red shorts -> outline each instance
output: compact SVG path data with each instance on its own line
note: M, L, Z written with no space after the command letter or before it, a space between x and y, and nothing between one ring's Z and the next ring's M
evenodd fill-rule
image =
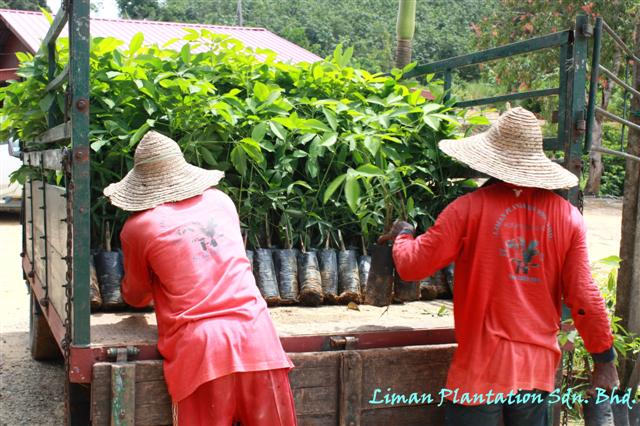
M234 373L205 383L197 388L195 392L173 406L174 426L230 426L237 422L244 426L293 426L297 424L293 397L288 377L288 369L264 370L263 371Z

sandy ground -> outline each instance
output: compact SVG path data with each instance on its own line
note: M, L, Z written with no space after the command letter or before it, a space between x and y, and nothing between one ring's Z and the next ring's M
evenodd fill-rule
M0 425L63 425L64 402L63 397L63 366L58 363L39 363L31 360L28 345L29 313L29 300L20 269L21 230L16 218L0 216ZM621 200L587 199L585 203L585 218L588 229L588 241L591 260L595 260L618 254L620 230ZM363 307L361 312L343 310L336 315L332 315L325 309L309 312L310 317L325 323L323 327L330 330L354 315L361 315L380 319L375 307ZM398 319L412 314L411 307L393 306ZM282 321L281 316L291 315L291 308L279 308L274 314L277 323ZM435 306L419 313L425 319L438 321L433 314L437 310ZM283 334L291 332L283 327Z

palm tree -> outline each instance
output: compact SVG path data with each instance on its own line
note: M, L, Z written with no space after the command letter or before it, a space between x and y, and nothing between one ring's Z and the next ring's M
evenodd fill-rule
M415 30L415 22L416 0L399 0L399 6L397 24L397 44L395 62L395 66L398 68L403 68L411 62L412 46L412 42Z

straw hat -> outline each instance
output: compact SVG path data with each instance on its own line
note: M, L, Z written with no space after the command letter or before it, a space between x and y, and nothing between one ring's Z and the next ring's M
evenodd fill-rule
M443 140L438 144L442 151L476 170L501 180L518 186L551 189L571 188L578 184L578 178L560 165L553 162L546 157L543 151L543 140L541 128L534 114L522 108L518 107L507 111L485 132L467 138L455 140Z
M134 157L134 168L119 182L111 184L103 190L104 194L112 204L126 211L140 211L153 208L164 203L181 201L201 194L207 189L217 184L224 175L223 171L202 169L187 163L177 143L173 140L155 131L149 131L141 140L137 147Z

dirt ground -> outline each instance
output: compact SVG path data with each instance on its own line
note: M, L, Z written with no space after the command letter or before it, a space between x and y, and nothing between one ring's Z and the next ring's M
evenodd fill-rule
M17 217L0 216L0 425L62 425L64 409L63 390L63 366L59 363L43 363L32 361L30 357L28 332L29 328L29 303L28 294L22 278L21 267L19 255L21 246L21 232ZM617 254L620 236L621 201L610 199L590 199L585 200L585 218L588 229L588 241L591 261ZM287 308L280 308L274 317L287 316ZM363 307L365 315L371 315L369 307ZM399 312L404 317L407 312ZM285 335L288 330L282 330Z

